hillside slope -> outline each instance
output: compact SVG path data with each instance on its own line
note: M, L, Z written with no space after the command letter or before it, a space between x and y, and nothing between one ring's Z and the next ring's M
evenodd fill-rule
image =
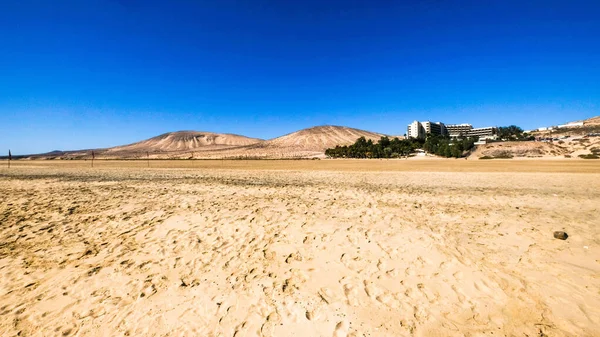
M600 125L600 116L595 116L597 117L593 117L586 120L584 120L584 126Z
M180 131L167 133L145 140L131 144L110 148L104 153L107 154L118 152L171 152L197 150L201 150L206 147L215 148L221 148L245 146L262 142L262 140L233 134L221 134L208 132L188 131Z
M532 158L571 157L576 158L581 155L596 154L600 153L600 137L582 138L573 137L552 142L520 141L522 142L499 142L480 145L471 153L470 157L475 158L487 157L500 158L505 158L509 157L518 158Z
M266 141L263 145L267 147L282 148L292 148L296 150L309 151L324 152L327 148L331 148L337 145L349 145L354 143L358 138L363 137L377 141L383 134L347 127L326 125L328 126L317 126L301 130L276 138Z

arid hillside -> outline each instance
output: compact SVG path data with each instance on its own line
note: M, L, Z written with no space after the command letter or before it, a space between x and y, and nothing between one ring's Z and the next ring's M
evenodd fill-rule
M269 147L286 148L293 148L298 150L324 152L327 148L331 148L337 145L349 145L355 142L358 138L363 137L377 141L383 134L352 128L340 126L319 126L301 130L273 139L266 141L265 145Z
M600 116L596 116L583 121L583 126L564 127L555 129L540 131L535 131L530 133L535 137L544 141L508 142L502 142L479 145L471 154L471 158L538 158L542 157L547 158L555 157L566 158L577 158L586 157L586 159L593 159L600 154L600 137L591 135L600 132Z
M597 156L600 152L600 137L570 137L551 142L530 141L520 142L501 142L479 145L473 152L470 157L475 158L489 157L490 158L549 158L553 157L570 158L568 157L577 158L588 155Z
M240 158L263 158L267 159L294 158L308 158L324 156L325 149L341 145L348 145L354 143L358 138L363 137L377 141L383 134L352 128L340 126L317 126L298 131L276 138L267 141L233 134L220 134L208 132L186 131L172 132L135 143L106 149L94 149L96 158L109 159L122 159L145 158L147 153L153 159L182 159L186 158L205 159ZM57 152L33 156L31 158L57 158L90 159L92 155L92 150Z
M324 157L324 151L337 145L348 145L354 143L358 138L363 137L376 141L383 135L381 134L358 129L340 126L318 126L305 129L276 138L247 146L201 153L206 158L257 158L270 159L293 158L307 158Z
M599 125L600 125L600 116L596 116L596 117L591 118L584 121L584 126Z
M591 133L600 133L600 116L596 116L582 121L574 121L571 123L579 122L583 122L583 126L572 126L568 127L556 128L546 130L536 131L531 132L532 135L536 137L551 137L574 136L582 136L587 135Z
M471 156L480 157L507 158L516 157L527 157L531 158L536 157L559 156L569 155L569 151L563 147L552 143L538 142L497 142L478 146Z
M376 141L384 134L348 127L327 125L304 129L268 140L247 137L239 135L192 131L183 131L167 133L135 143L106 149L95 149L95 159L127 159L146 158L147 153L151 159L272 159L325 157L324 153L327 148L353 144L360 136ZM600 137L595 137L591 134L600 132L600 116L585 120L583 126L563 128L532 133L535 137L553 139L553 142L508 142L480 145L472 152L471 157L516 158L557 157L565 158L591 155L595 156L600 153ZM92 149L73 151L55 151L44 154L29 156L33 159L92 159Z
M171 152L197 150L206 147L220 148L227 147L236 147L254 144L263 140L232 134L221 134L208 132L188 131L180 131L167 133L139 142L127 145L114 147L107 150L105 154L117 152Z

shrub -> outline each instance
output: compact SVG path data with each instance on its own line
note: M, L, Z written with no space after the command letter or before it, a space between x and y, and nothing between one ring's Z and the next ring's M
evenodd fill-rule
M578 156L583 159L600 159L600 156L599 156L595 154L589 154L583 155L583 154Z
M513 156L510 152L506 151L504 151L500 153L497 155L493 157L496 159L509 159L513 158Z

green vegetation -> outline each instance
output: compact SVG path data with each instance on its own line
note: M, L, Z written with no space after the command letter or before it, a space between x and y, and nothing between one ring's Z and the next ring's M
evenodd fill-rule
M578 156L581 158L586 159L600 159L600 156L595 154L587 154L583 155L583 154Z
M391 139L387 137L383 137L376 143L363 137L359 138L355 143L349 146L338 146L326 150L325 154L330 157L335 158L397 158L407 156L414 152L420 148L430 153L445 157L453 157L457 158L462 157L465 153L473 148L475 140L474 138L456 139L450 139L449 137L428 135L425 141L417 139L407 139L401 140L397 138Z
M513 156L510 152L506 151L499 153L498 155L494 156L494 159L509 159L513 158Z
M487 160L492 159L509 159L513 158L512 154L510 152L506 151L502 152L497 154L498 155L492 156L488 156L488 155L478 158L481 159Z
M395 138L390 140L388 137L383 137L376 143L369 139L368 141L365 137L360 137L355 143L349 146L338 146L326 150L325 154L330 157L335 158L397 158L403 156L407 156L412 153L417 149L422 147L424 141L416 139L406 139L402 140Z
M433 153L437 155L449 158L451 157L458 158L463 157L466 151L468 151L472 149L476 140L475 138L452 139L446 136L434 135L428 135L428 136L423 146L423 149L428 152Z
M509 125L511 126L499 127L498 130L498 135L500 139L512 141L522 141L535 140L535 137L529 135L523 132L523 129L515 125Z

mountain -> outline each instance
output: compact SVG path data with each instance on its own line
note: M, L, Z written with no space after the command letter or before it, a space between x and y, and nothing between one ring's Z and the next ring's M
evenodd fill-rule
M170 132L149 139L126 145L103 149L94 149L96 159L134 159L145 158L147 151L152 159L170 159L201 158L205 159L240 158L269 158L273 159L288 158L302 158L323 157L326 149L341 145L349 145L354 143L358 138L363 137L376 141L385 135L368 131L348 127L328 125L313 127L297 131L274 139L264 140L231 134L222 134L209 132L187 131ZM43 158L50 159L54 158L69 159L90 159L93 151L89 150L68 151L29 156L31 158Z
M189 131L179 131L167 133L145 140L131 144L110 148L106 150L105 155L115 152L131 153L136 152L177 152L184 151L213 149L235 147L245 146L261 142L264 140L231 134L223 134L207 132Z
M326 125L328 126L317 126L301 130L276 138L264 142L264 146L284 149L289 148L297 150L306 151L324 152L328 148L332 148L338 145L349 145L354 143L358 138L363 137L376 141L385 135L368 131L347 127Z

